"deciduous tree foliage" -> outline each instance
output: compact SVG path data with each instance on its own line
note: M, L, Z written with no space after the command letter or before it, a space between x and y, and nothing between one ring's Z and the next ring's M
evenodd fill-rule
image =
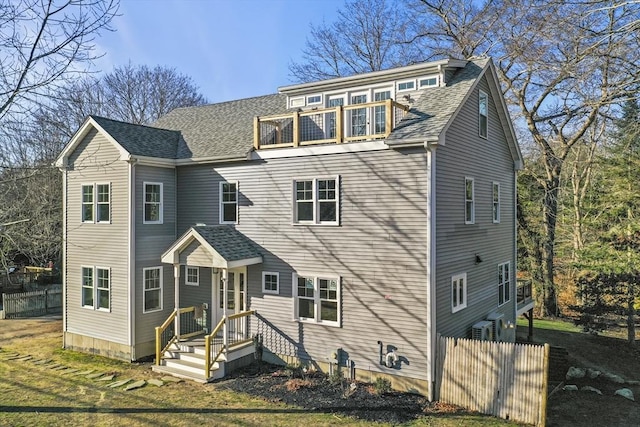
M54 156L47 138L40 139L30 122L33 113L39 106L48 101L57 88L76 78L90 69L92 60L99 55L94 48L94 40L104 31L110 30L109 24L118 12L119 0L0 0L0 264L6 267L16 253L21 252L30 255L32 262L43 263L57 255L61 240L59 211L61 186L57 172L46 164Z
M527 253L536 256L533 269L541 275L543 299L542 311L554 315L558 313L555 282L556 264L557 223L563 186L562 177L565 163L576 147L599 121L609 119L606 115L615 104L635 95L640 75L639 39L640 1L558 0L490 0L471 2L464 0L415 0L407 3L406 12L394 15L406 20L398 24L406 39L390 38L395 46L418 45L421 60L450 56L464 59L476 55L489 55L493 57L511 113L515 119L521 142L528 156L536 165L527 169L528 182L534 181L543 193L539 220L521 218L519 222L530 226L522 230L529 236L525 241L540 248L530 247ZM306 69L321 63L334 64L333 69L354 73L362 70L343 66L358 57L348 50L340 50L340 43L325 43L309 61L292 69L292 74L300 78ZM339 38L347 22L366 23L356 8L345 7L335 26L327 26L313 33L308 44L308 50L325 41ZM395 63L399 65L414 62L417 56L397 56ZM368 38L368 32L361 32L352 43L356 44ZM315 79L322 75L309 73L308 78ZM532 213L526 209L518 209L521 214Z
M93 114L138 124L148 124L175 108L204 104L205 100L189 77L181 74L172 68L160 67L135 66L128 64L100 77L89 76L61 87L52 93L47 103L40 103L29 121L14 122L11 134L14 148L10 156L12 167L5 169L0 184L0 212L5 221L29 218L28 222L13 224L6 229L0 250L0 263L4 258L8 263L16 253L25 254L35 265L58 259L61 245L62 229L62 189L59 171L51 164L88 115Z

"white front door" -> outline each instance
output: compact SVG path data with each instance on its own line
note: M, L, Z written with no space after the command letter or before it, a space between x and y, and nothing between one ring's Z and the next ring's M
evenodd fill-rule
M225 314L227 316L245 311L246 297L246 266L237 268L229 269L228 273L227 290L225 296L224 287L222 281L222 273L220 272L214 275L214 283L216 283L214 294L214 298L216 310L214 328ZM226 312L224 306L224 301L226 297ZM234 322L232 322L228 325L231 327Z

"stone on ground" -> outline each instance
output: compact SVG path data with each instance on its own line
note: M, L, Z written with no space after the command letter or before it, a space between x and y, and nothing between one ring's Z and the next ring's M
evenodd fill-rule
M584 378L586 374L586 370L584 368L574 367L570 367L566 374L566 379L568 380L575 379Z
M563 388L564 391L578 391L578 387L575 385L565 385Z
M619 395L629 400L634 401L635 401L633 393L630 389L626 388L624 388L616 390L615 395Z
M107 385L107 387L114 388L116 388L124 385L133 380L129 379L124 379L126 380L121 380Z
M580 389L582 391L592 392L595 393L599 395L602 395L602 392L598 389L591 386L585 386Z
M143 387L145 384L146 386L146 381L144 380L140 380L130 384L124 388L124 391L134 390L135 389Z
M156 379L149 379L147 382L150 384L154 385L159 387L164 385L164 382L160 380Z
M617 375L610 373L604 373L603 372L602 377L614 383L619 384L624 384L625 382L625 380L621 377Z

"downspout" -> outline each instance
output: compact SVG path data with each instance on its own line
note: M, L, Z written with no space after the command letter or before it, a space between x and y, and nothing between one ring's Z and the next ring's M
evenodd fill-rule
M513 229L513 264L512 273L510 295L514 295L516 297L511 299L514 301L514 328L517 321L517 312L518 308L517 297L517 274L518 270L517 247L517 226L518 222L517 217L517 177L518 169L514 166L513 199L512 205ZM515 340L515 328L514 330L514 342Z
M436 178L436 155L435 146L425 142L427 174L429 178L428 186L427 215L427 254L426 267L428 291L427 294L427 306L429 310L428 318L429 322L427 329L428 360L429 372L428 385L429 383L429 395L426 397L432 402L435 398L437 350L436 305Z
M59 168L62 172L62 183L63 189L62 194L63 216L62 233L63 237L62 254L62 279L63 297L62 302L63 324L63 348L66 348L66 333L68 329L67 320L67 309L66 311L67 303L67 252L67 228L68 214L67 199L68 183L66 158L64 161L64 167Z
M131 354L131 360L137 360L136 353L135 339L136 335L135 314L136 301L135 294L135 270L136 266L135 257L135 223L136 219L135 212L135 189L136 185L135 178L135 169L136 159L130 158L127 160L129 168L129 189L128 212L128 280L128 315L129 332L128 343Z

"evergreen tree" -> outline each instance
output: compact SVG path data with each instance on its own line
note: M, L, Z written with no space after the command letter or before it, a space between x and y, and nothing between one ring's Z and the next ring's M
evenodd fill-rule
M611 136L611 141L601 161L601 173L606 187L601 189L599 200L601 212L598 229L593 230L597 238L587 246L581 255L580 265L583 269L583 276L578 283L582 305L581 309L587 319L607 313L626 314L629 344L635 345L635 298L640 280L640 224L638 220L640 213L640 106L635 98L624 102L621 111L621 116L616 122L616 129Z

